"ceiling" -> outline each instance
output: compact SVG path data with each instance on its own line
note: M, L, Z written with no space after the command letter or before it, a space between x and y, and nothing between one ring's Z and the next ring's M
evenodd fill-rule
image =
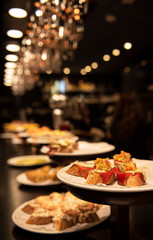
M152 28L153 18L153 0L90 0L88 13L84 20L84 27L85 27L83 39L79 42L79 46L75 53L73 61L64 62L64 66L70 67L72 74L80 74L80 70L94 61L98 62L99 68L87 74L90 76L103 76L116 74L120 74L126 66L132 66L141 64L143 60L147 60L147 64L153 65L152 61L153 51L153 32ZM3 0L3 4L1 18L2 25L1 28L1 34L0 38L2 51L1 56L1 76L2 78L4 67L5 59L4 59L7 52L5 49L6 44L13 41L5 34L8 29L16 28L25 32L30 14L32 13L33 0ZM8 9L12 7L21 7L27 10L29 15L24 19L16 19L9 16ZM132 42L132 49L126 51L123 47L124 42ZM110 54L112 59L108 62L103 62L103 54ZM112 51L115 47L120 50L120 55L116 57L112 55ZM153 75L149 69L148 71Z

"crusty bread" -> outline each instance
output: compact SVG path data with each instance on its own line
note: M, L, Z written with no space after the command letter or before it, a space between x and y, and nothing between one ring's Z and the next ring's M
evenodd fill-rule
M51 222L52 222L52 218L54 217L50 216L46 217L42 217L36 216L38 217L32 216L27 220L26 224L27 222L27 224L38 225L42 225L47 224Z
M51 211L47 210L42 207L41 207L34 209L34 210L30 217L27 221L26 223L29 224L38 225L42 225L47 224L51 222L52 222L52 220L55 214L55 211Z
M63 167L59 166L54 168L50 168L52 167L48 165L45 166L37 169L26 171L25 173L27 178L31 181L35 183L39 182L43 182L47 180L55 181L60 180L57 177L57 172Z
M42 195L36 198L24 206L22 210L25 212L27 212L24 210L30 206L35 206L35 207L30 214L29 218L26 222L27 224L38 225L44 225L50 223L52 223L53 228L58 231L61 231L73 226L77 224L78 223L89 223L94 222L99 220L97 213L98 209L103 206L98 204L88 202L77 198L69 192L65 193L67 194L62 194L57 192L53 192L48 195L49 196ZM39 206L38 204L39 201Z
M118 181L119 184L123 186L130 186L132 187L141 186L145 184L145 177L143 173L139 172L131 172L125 171L127 172L117 172L116 177Z
M107 172L102 171L98 170L93 170L89 172L87 177L86 182L88 184L96 184L101 183L109 185L113 183L115 180L115 173L112 171L111 170Z
M141 178L139 174L135 174L130 176L129 176L126 181L125 185L128 186L140 186L144 185L144 180L143 182L142 176Z
M49 177L49 172L51 168L49 165L45 165L47 166L44 166L40 168L32 170L26 171L25 173L28 179L32 181L33 182L41 182L46 181Z
M28 214L31 214L35 211L33 210L37 208L40 207L40 204L35 201L36 200L32 200L26 204L22 209L22 211L23 211Z
M25 205L22 209L22 211L23 211L28 214L32 214L34 210L34 206L33 208L30 204Z
M57 231L61 231L71 227L75 225L77 223L72 216L65 214L61 212L59 213L61 214L57 214L53 220L53 223L54 227Z
M92 170L93 168L94 170L94 165L89 163L81 162L77 161L73 163L73 164L66 172L72 175L76 176L83 177L85 178L88 172Z
M80 223L92 223L100 220L98 215L96 211L91 210L91 211L86 212L82 212L79 214L78 221Z

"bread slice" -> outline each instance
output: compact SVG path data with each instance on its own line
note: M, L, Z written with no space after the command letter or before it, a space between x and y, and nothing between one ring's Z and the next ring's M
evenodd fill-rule
M86 223L92 223L96 221L99 221L98 213L97 212L102 206L102 205L89 202L80 199L76 197L69 192L61 194L57 192L53 192L48 195L41 195L30 201L26 204L24 206L22 209L25 212L29 214L29 218L26 220L26 224L37 225L45 225L51 223L51 227L58 231L62 231L73 226L74 226L79 223L79 224Z
M42 182L47 180L49 176L49 172L51 168L49 165L45 165L47 166L44 166L40 168L32 170L26 171L25 173L28 179L32 181L33 182Z
M53 218L55 214L55 211L49 211L45 209L40 207L41 208L36 208L33 213L32 213L30 217L26 222L27 224L38 225L42 225L46 224L51 223Z
M53 224L54 228L58 231L60 231L64 230L73 226L77 223L76 218L73 217L73 216L66 214L60 209L56 212L56 216L53 219Z
M70 168L66 171L67 173L73 175L85 178L88 172L94 169L94 167L95 169L94 164L90 163L75 161L77 162L74 162Z
M136 172L128 171L125 172L119 171L116 172L116 177L118 181L119 184L123 186L134 186L132 187L141 186L145 184L145 182L146 182L144 173L135 171Z
M100 183L109 185L113 183L115 180L115 173L114 169L116 168L114 168L108 171L104 171L98 170L96 169L89 172L87 176L86 183L89 184L96 184Z
M26 223L28 224L35 225L44 225L52 222L52 216L45 217L41 217L37 216L38 217L31 216L27 221Z
M39 204L34 201L36 200L32 200L26 204L22 209L22 211L23 211L28 214L31 214L35 211L33 210L37 208L41 206Z
M91 223L99 221L100 219L96 211L92 210L85 212L80 212L78 219L78 222L81 223Z

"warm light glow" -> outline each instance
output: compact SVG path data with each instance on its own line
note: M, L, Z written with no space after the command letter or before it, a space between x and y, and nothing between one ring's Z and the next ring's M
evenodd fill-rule
M31 39L27 39L26 42L26 43L28 46L31 45Z
M145 67L147 65L147 61L146 60L142 60L140 63L140 66Z
M129 73L131 70L132 69L128 66L127 65L124 69L125 74L126 73Z
M68 68L64 68L63 71L65 74L70 74L70 69Z
M41 56L42 60L46 61L45 60L47 59L47 55L46 51L43 51Z
M39 41L38 44L39 47L42 47L43 46L43 42L41 41Z
M17 71L17 72L20 76L23 72L22 68L18 68Z
M87 66L84 68L86 72L91 72L91 70L92 70L90 66Z
M52 20L54 21L58 18L57 17L54 13L52 16Z
M6 74L5 72L4 77L5 79L12 80L14 75L12 74Z
M106 61L110 61L111 58L109 54L105 54L103 57L103 60Z
M55 0L55 5L59 6L57 5L59 5L59 0Z
M91 66L93 69L97 69L98 67L98 63L97 62L93 62L91 65Z
M17 67L17 64L12 62L6 62L5 65L5 67L13 69Z
M75 8L74 10L74 14L80 14L80 9L79 8Z
M49 0L40 0L40 3L43 4L47 2Z
M25 9L17 8L11 8L11 10L10 8L8 12L12 17L19 18L25 18L27 15L27 11L23 10Z
M114 49L113 48L112 53L114 56L119 56L120 54L120 50L118 49Z
M23 34L20 30L11 29L13 30L8 30L7 33L8 36L14 38L20 38L24 35Z
M70 1L64 0L37 0L32 3L33 8L31 14L19 8L7 9L10 18L11 19L10 15L14 17L23 17L27 16L29 19L27 26L24 32L24 26L14 27L6 32L7 36L15 39L9 39L9 46L6 42L5 44L7 51L5 59L13 63L16 61L16 66L12 66L9 68L5 67L4 74L8 79L12 78L13 83L12 88L13 94L18 95L23 95L26 91L30 91L35 87L36 81L40 78L39 73L48 74L54 73L59 75L62 71L64 76L68 78L71 74L72 70L68 64L64 65L64 61L68 61L72 59L75 51L78 47L79 43L83 37L84 29L84 17L87 13L88 9L88 0L74 0ZM67 83L61 80L57 80L54 87L55 89L51 94L55 93L65 93ZM81 72L85 74L92 71L91 60L89 63L85 63ZM61 102L61 96L58 94L58 98ZM26 15L20 15L23 11ZM41 87L43 83L41 82L39 87ZM17 42L19 37L20 43ZM44 100L48 96L44 96ZM15 46L15 43L20 46ZM16 21L20 21L18 18ZM88 64L90 66L84 66Z
M46 70L46 71L47 74L51 74L52 72L52 70Z
M18 56L13 54L9 54L5 56L5 59L8 61L13 61L14 62L18 60Z
M6 47L7 50L11 52L18 52L20 50L20 46L16 44L8 44Z
M117 19L117 17L115 15L111 14L107 14L105 17L105 21L109 23L112 23L116 21Z
M13 69L7 68L3 71L7 74L12 74L16 71Z
M128 50L132 48L132 43L128 42L124 43L124 47L127 51Z
M54 109L53 112L54 115L61 115L62 114L62 110L60 109Z
M39 2L35 2L34 5L37 9L38 8L40 7L40 3Z
M4 77L5 79L12 80L14 75L12 74L5 74Z
M80 16L78 15L74 15L74 18L76 21L80 20Z
M59 37L62 38L63 38L64 34L64 28L65 27L61 26L59 28Z
M39 17L43 15L43 12L40 10L36 10L35 13L36 16Z
M81 75L86 75L86 73L85 69L81 69L80 71Z
M3 84L8 87L12 86L12 81L10 80L4 79L4 83Z
M26 74L24 75L28 75L27 76L31 74L29 73L31 73L29 69L25 69L24 73Z

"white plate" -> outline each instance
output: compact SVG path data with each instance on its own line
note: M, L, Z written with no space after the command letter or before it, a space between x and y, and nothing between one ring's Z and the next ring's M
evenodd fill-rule
M23 173L20 173L16 178L17 182L21 184L33 186L46 186L53 185L57 185L63 183L59 180L53 181L49 179L45 181L41 182L34 182L29 180L26 175L24 171ZM50 170L52 171L55 169L53 168Z
M45 144L50 144L50 142L52 138L52 137L38 137L32 138L34 137L28 137L26 141L27 143L32 144L42 144L40 145ZM79 138L76 136L72 138L69 138L76 141L78 141ZM63 138L57 137L58 140L59 138L59 140ZM57 136L54 137L55 139L56 137ZM64 141L64 138L63 139Z
M48 155L26 155L22 156L19 156L11 158L7 160L7 164L13 166L18 166L25 167L29 166L42 165L48 163L52 162L51 161ZM37 160L42 159L44 160L43 164L42 162L34 162L35 160L39 159ZM26 164L24 163L26 160Z
M25 230L27 230L33 232L45 234L58 234L74 232L84 230L93 227L107 219L110 215L110 206L104 205L97 212L100 219L101 220L93 223L88 223L78 224L70 228L68 228L62 231L58 231L53 228L53 224L51 223L43 225L34 225L26 224L26 222L30 216L31 215L27 214L21 210L28 202L25 202L25 203L21 205L13 212L12 217L13 222L19 227Z
M34 138L30 137L28 138L27 138L26 142L30 144L49 144L50 143L50 139L48 138Z
M142 171L146 173L146 184L142 186L136 187L132 187L122 186L120 185L116 182L111 185L102 184L94 185L86 184L86 180L84 178L71 175L65 172L71 166L71 164L65 167L58 171L57 175L60 180L69 185L90 190L100 191L111 192L136 192L153 191L153 161L146 160L142 160L134 159L133 157L133 161L137 164L137 167ZM87 162L91 162L93 161L89 161ZM112 160L109 161L113 162Z
M115 148L115 146L105 142L92 143L84 141L79 141L78 144L78 149L71 153L54 153L55 156L78 156L89 155L93 155L109 152L114 150ZM47 153L47 151L45 152L42 150L40 151L44 153ZM47 150L47 147L43 148L46 150Z

